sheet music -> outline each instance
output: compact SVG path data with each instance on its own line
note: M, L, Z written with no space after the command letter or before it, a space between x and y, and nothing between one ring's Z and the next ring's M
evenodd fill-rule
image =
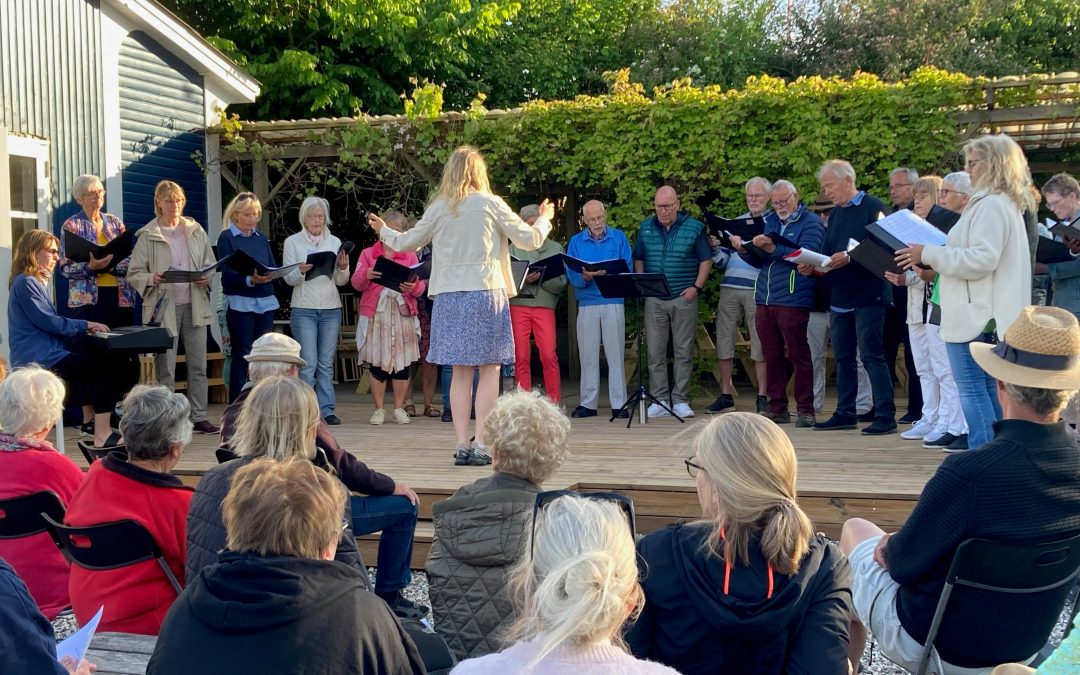
M942 246L946 243L946 234L909 210L903 209L881 219L877 221L877 225L901 242L908 244L912 243L925 245Z
M72 656L77 662L84 657L94 636L103 613L104 606L101 606L95 615L91 618L89 622L73 634L56 645L56 653L58 661L66 656Z
M831 257L823 254L806 249L798 249L798 250L783 257L787 261L796 264L812 265L819 271L823 272L828 271L828 267L831 261Z

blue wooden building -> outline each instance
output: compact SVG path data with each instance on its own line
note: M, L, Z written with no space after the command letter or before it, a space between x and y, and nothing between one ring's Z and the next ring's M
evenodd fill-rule
M74 178L87 172L104 178L107 194L105 210L121 217L129 228L138 228L154 217L152 196L155 183L166 178L182 184L189 199L184 212L210 228L213 236L220 225L221 205L220 181L209 178L193 155L216 155L216 147L208 148L205 128L219 123L221 111L231 104L252 102L260 91L258 82L155 0L0 0L0 279L7 285L13 245L24 230L38 228L59 231L62 222L80 209L70 194ZM6 294L0 294L0 336L6 336ZM57 284L58 302L67 289ZM6 343L0 349L6 357Z

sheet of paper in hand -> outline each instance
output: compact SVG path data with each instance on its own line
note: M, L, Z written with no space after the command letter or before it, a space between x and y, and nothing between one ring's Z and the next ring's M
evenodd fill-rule
M938 228L907 209L903 209L872 223L868 224L866 228L869 234L894 252L914 244L937 246L943 246L946 242L947 235Z

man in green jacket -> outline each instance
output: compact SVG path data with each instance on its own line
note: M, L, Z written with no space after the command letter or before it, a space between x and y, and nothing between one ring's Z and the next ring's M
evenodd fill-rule
M510 308L515 347L515 382L522 390L532 390L530 335L535 341L542 365L545 394L555 403L561 402L560 369L556 349L556 333L555 310L568 282L565 273L541 282L544 274L541 270L531 270L517 296L510 300ZM563 252L563 246L548 238L541 247L534 251L525 251L511 244L508 251L515 258L532 262L545 260ZM522 208L519 214L524 221L533 226L539 215L539 205L529 204ZM555 263L560 270L564 270L562 260Z

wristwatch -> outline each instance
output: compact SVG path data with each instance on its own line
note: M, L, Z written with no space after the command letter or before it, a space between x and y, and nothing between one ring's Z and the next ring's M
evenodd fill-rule
M703 287L702 287L695 284L693 286L696 290L699 293L703 292Z

